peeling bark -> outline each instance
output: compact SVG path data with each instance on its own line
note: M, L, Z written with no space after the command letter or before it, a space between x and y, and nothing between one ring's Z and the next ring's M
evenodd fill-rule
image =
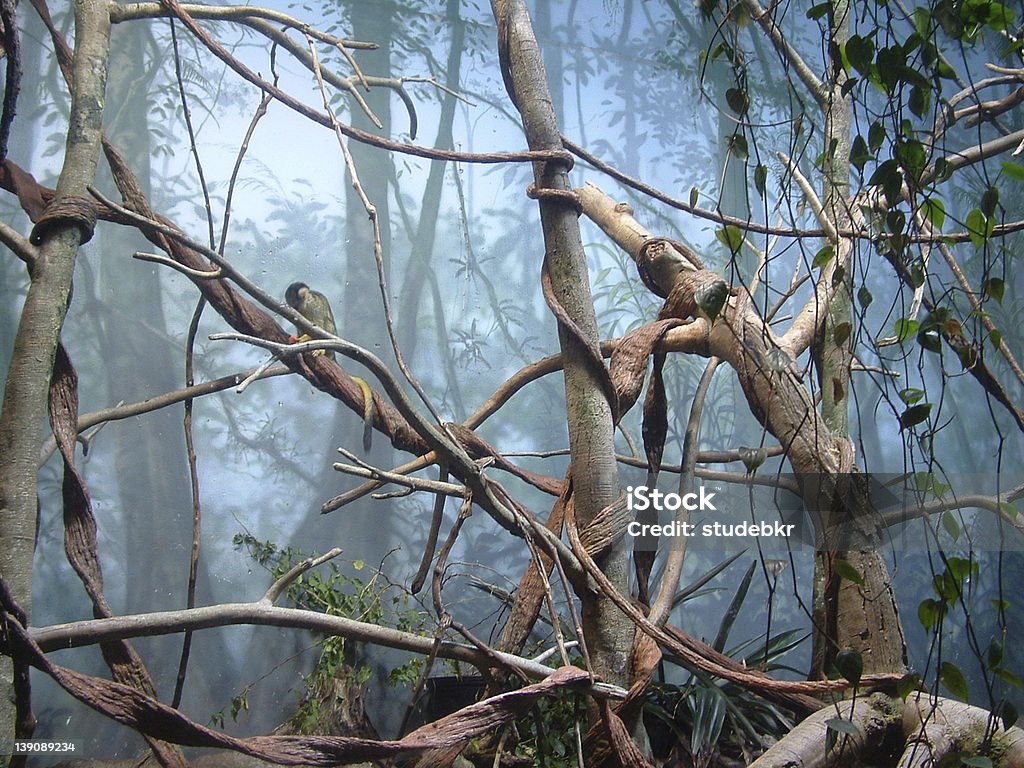
M829 537L830 530L853 526L860 537L872 540L877 536L866 482L855 471L852 443L846 435L833 430L816 407L812 394L798 377L778 336L759 313L747 290L738 287L713 324L698 316L696 292L722 278L709 270L682 271L662 310L661 317L693 318L695 340L687 352L724 359L735 371L753 416L778 439L794 472L800 478L804 500L809 510L816 513L822 557L842 557L861 573L863 584L837 579L831 566L821 572L833 575L823 587L828 599L825 633L819 641L823 658L849 646L862 655L865 673L900 673L904 667L903 636L884 560L877 551L844 551ZM586 214L636 260L641 244L651 238L625 209L592 185L577 191Z

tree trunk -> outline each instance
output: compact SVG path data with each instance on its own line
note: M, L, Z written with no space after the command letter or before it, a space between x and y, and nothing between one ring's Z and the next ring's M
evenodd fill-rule
M124 606L114 608L128 612L184 607L190 547L190 495L180 408L168 408L114 426L106 437L113 439L119 504L117 525L111 527L124 539L116 544L123 547L127 592ZM130 259L134 251L147 250L145 238L130 228L104 228L100 238L104 256L100 263L100 351L106 367L108 402L138 402L154 394L180 388L184 379L163 311L163 270ZM158 49L144 25L119 25L114 31L108 92L110 103L116 105L114 119L107 124L108 137L123 152L148 196L150 188L152 144L149 119L153 107L144 68L161 66L152 53ZM177 638L165 638L148 645L160 658L170 659L181 645ZM174 663L155 663L157 689L173 683Z
M76 255L85 235L77 225L66 220L57 222L43 234L31 272L31 283L17 330L0 413L0 537L4 544L0 553L0 570L13 598L30 617L31 611L31 580L37 512L37 464L47 410L48 390L54 358L69 299ZM101 123L107 68L107 53L110 24L106 3L96 0L75 0L74 82L64 164L57 185L57 196L88 197L87 185L93 183L100 150ZM0 751L11 755L16 713L12 695L1 696ZM13 679L13 667L9 657L2 657L2 675L9 685Z
M539 204L547 266L554 301L564 309L578 329L579 337L560 323L559 338L564 364L564 377L576 520L582 529L588 525L599 511L616 500L619 494L614 448L612 410L588 346L597 350L598 334L586 260L574 206L554 197L541 197ZM491 0L498 31L503 70L512 99L521 114L529 147L534 150L561 150L562 145L541 56L525 5L519 0ZM583 600L583 629L594 671L606 681L627 685L627 664L633 636L633 624L607 599L586 595ZM567 162L551 161L535 166L535 185L538 190L570 191ZM622 594L628 594L627 552L619 545L597 562Z
M905 644L885 559L878 550L841 551L827 550L816 554L814 575L812 676L823 677L831 670L837 652L850 648L861 655L864 674L901 672L905 669ZM852 301L855 247L850 240L825 243L834 247L839 284L828 305L814 345L820 379L822 417L825 424L835 436L848 439L851 375L854 343ZM825 115L823 178L823 213L837 231L850 228L850 138L852 122L850 102L841 92L847 78L841 61L836 60L830 70L836 74L821 102ZM833 57L850 37L850 7L847 0L836 0L829 15ZM847 504L847 499L835 498L830 505L833 515L871 515L871 508ZM863 584L841 578L834 567L838 558L847 562L862 576ZM849 488L858 482L851 477L849 484L840 478L840 487ZM856 521L837 519L839 524L852 525Z

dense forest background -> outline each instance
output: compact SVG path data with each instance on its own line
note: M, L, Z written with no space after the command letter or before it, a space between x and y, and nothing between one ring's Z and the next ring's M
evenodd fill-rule
M973 2L772 5L791 57L748 4L574 0L528 4L560 132L619 174L575 158L571 186L597 185L650 233L686 243L706 266L766 315L782 302L767 328L794 323L821 283L848 290L845 325L819 326L812 346L788 363L817 408L843 410L857 470L880 480L907 506L934 504L939 513L889 529L882 551L902 618L909 667L925 690L964 699L1010 724L1022 706L1024 537L1015 502L1024 479L1022 283L1016 272L1024 163L1012 154L1023 130L1020 6ZM519 371L565 347L539 282L545 242L530 186L537 166L527 161L481 162L473 154L521 151L524 126L498 62L499 27L485 3L275 3L267 7L368 47L319 45L330 109L343 124L398 142L467 154L448 162L340 137L245 81L159 3L113 12L102 122L153 209L279 302L292 282L307 283L330 298L340 337L411 373L438 424L462 423ZM429 492L365 496L323 515L321 505L363 482L334 468L340 446L382 469L404 465L414 452L379 424L370 452L361 451L362 409L298 375L278 375L236 386L268 357L267 349L214 335L232 330L222 313L198 303L200 277L131 256L155 251L139 227L101 221L74 261L73 294L60 338L77 368L80 423L78 465L90 491L106 600L115 616L257 600L291 563L339 546L326 587L311 576L289 592L288 603L433 637L444 633L429 589L410 595L437 502ZM350 640L338 647L308 629L239 625L194 632L184 665L181 633L133 639L160 696L197 722L240 735L267 733L298 712L312 728L309 686L326 657L357 679L379 735L397 737L425 656ZM807 679L813 658L814 546L779 548L723 539L690 548L684 566L670 622L742 662L787 680ZM678 490L691 403L701 402L698 479L722 490L753 475L792 490L794 469L733 368L688 349L666 357L663 490ZM62 172L72 103L55 51L54 31L76 40L75 7L53 4L47 30L38 2L17 7L22 94L5 155L50 189ZM759 754L755 731L787 732L795 719L672 658L661 666L649 703L697 764ZM531 551L478 509L445 555L445 609L484 642L497 643ZM31 627L93 619L95 611L65 553L65 468L47 431L38 456L38 520L31 574ZM474 432L519 467L560 482L570 464L567 396L555 368L520 389ZM584 206L579 222L599 339L616 339L657 319L664 300L638 277L635 258ZM308 62L310 37L272 46L281 18L258 24L203 17L188 6L210 36L265 81L320 111L324 96ZM78 702L43 673L31 675L36 739L78 740L80 757L127 758L146 748L140 735ZM0 364L8 371L32 278L13 244L33 227L21 197L2 196L4 255L0 260ZM619 489L648 480L643 407L626 412L615 436ZM825 200L835 164L845 169L847 209L837 228L858 231L844 266L802 178ZM838 151L795 56L850 102L848 132ZM573 635L571 602L559 585L522 655L559 645L550 613ZM236 377L218 391L136 413L123 407L220 377ZM545 520L554 498L518 475L501 479L521 506ZM838 399L822 372L831 345L850 349L848 390ZM52 653L58 663L90 675L110 675L97 647ZM338 363L389 399L373 371L341 354ZM108 199L123 197L103 160L91 184ZM445 504L442 542L460 514L457 496ZM536 735L526 755L561 766ZM848 24L840 51L830 19L841 13ZM850 680L841 656L824 673ZM639 190L629 177L661 191L663 200ZM453 671L454 663L436 660L434 675Z

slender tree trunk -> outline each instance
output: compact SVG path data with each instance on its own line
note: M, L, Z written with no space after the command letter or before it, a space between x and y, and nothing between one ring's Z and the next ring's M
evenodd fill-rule
M885 559L878 550L836 552L826 549L815 557L814 632L812 675L825 676L838 652L849 648L861 654L864 674L902 672L905 666L905 644ZM852 299L854 245L850 241L833 243L841 282L827 308L820 337L815 341L820 372L822 421L837 436L848 437L851 377L854 345ZM825 98L824 167L823 203L825 214L838 230L851 226L849 163L852 118L849 101L841 92L846 79L841 63L836 61L830 71L836 73ZM833 2L830 36L834 52L850 38L850 7L847 0ZM841 578L834 567L838 558L856 568L864 583ZM836 499L834 512L841 515L849 512L844 499Z
M559 337L564 364L564 376L576 519L580 528L586 527L601 509L615 501L619 494L611 408L583 342L597 346L598 333L585 254L582 245L576 210L562 201L542 198L539 204L546 256L554 298L567 312L584 338L579 339L560 324ZM561 140L541 56L524 3L519 0L491 0L499 30L499 49L507 42L511 95L521 114L530 149L561 149ZM583 630L595 672L606 680L622 684L627 683L627 663L633 635L633 625L609 600L587 595L583 602ZM535 167L536 188L543 190L570 190L566 163L553 161ZM627 552L619 545L598 563L618 590L628 594Z
M47 231L37 250L36 262L31 270L31 283L17 330L0 413L0 509L0 570L14 598L30 616L32 587L31 580L37 512L37 464L47 409L48 389L53 362L69 299L75 260L84 233L74 224L62 221ZM75 0L74 83L64 162L57 186L57 196L88 197L87 186L93 182L99 155L110 23L106 3L101 0ZM0 696L0 751L10 755L16 714L11 695ZM10 685L13 671L10 658L3 657L3 677Z
M382 302L374 256L373 229L361 202L347 177L343 250L335 256L339 272L344 281L343 302L338 319L341 336L371 348L387 337L382 321ZM338 525L338 515L343 515L344 537L338 538L351 551L370 562L378 563L395 544L394 516L381 514L380 503L368 497L328 519ZM388 76L393 72L392 44L399 15L396 4L391 0L373 3L355 2L350 4L353 34L357 39L374 41L378 46L376 50L359 52L360 65L365 72ZM393 159L390 154L358 142L350 142L349 146L364 192L376 209L385 264L389 265L394 257L391 240L390 181L394 176ZM371 711L384 711L391 690L387 677L388 669L398 664L388 651L370 648L364 661L372 666L375 676L365 687L366 707ZM352 105L352 125L387 136L392 132L391 89L375 88L363 96L384 127L378 130L358 107ZM344 442L349 445L358 445L363 423L348 409L339 408L324 458L334 452L341 434L353 435ZM374 440L370 460L377 466L392 466L393 448L378 434ZM324 463L322 487L337 487L338 476L327 459ZM388 359L390 346L385 342L380 351ZM355 375L367 376L363 372L353 371Z
M190 547L190 495L180 408L169 408L114 426L108 437L114 440L120 525L110 527L123 537L127 592L123 610L131 612L184 606ZM160 392L171 391L183 385L183 365L172 342L163 308L163 270L130 259L135 250L147 250L145 239L133 229L105 228L102 234L100 296L103 321L99 343L108 375L108 402L136 402ZM153 53L158 49L145 25L117 25L111 50L110 102L117 110L107 125L108 136L127 158L148 197L150 193L152 142L148 118L152 110L148 67L160 66ZM158 691L173 681L174 663L153 664ZM180 646L178 638L165 638L150 646L168 660Z
M421 212L402 286L399 310L401 320L398 337L403 352L410 361L414 359L420 331L418 322L421 299L432 269L432 260L435 254L435 242L445 174L449 164L445 161L433 159L423 194ZM434 146L445 149L453 148L453 126L457 102L456 95L461 89L461 67L467 22L460 16L458 0L449 0L446 4L446 24L451 33L450 49L445 70L445 87L451 91L444 94L438 124L438 131ZM438 322L443 322L443 307L437 305Z

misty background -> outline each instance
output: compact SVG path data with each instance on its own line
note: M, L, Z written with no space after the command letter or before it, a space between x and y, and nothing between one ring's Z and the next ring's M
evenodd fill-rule
M349 143L360 178L382 221L387 277L399 344L415 374L447 421L462 421L518 368L558 350L555 323L538 290L542 245L536 203L526 198L529 165L442 164ZM390 582L395 610L421 613L426 631L434 629L432 608L400 595L419 564L433 500L417 495L360 502L323 516L320 504L357 483L330 468L339 445L359 452L360 418L292 375L195 400L193 415L203 519L198 605L256 600L273 579L234 538L242 535L309 553L342 546L340 568L352 577ZM583 0L530 4L563 133L622 170L684 200L695 186L703 206L763 221L776 204L795 210L800 192L780 187L781 167L770 155L767 201L753 193L749 165L728 150L736 119L724 105L735 74L726 64L703 56L716 32L690 3ZM282 298L288 283L301 280L331 298L340 335L391 361L366 214L353 194L334 135L273 103L253 134L233 191L225 256L265 290ZM231 170L260 96L165 19L117 25L113 31L106 129L145 185L151 202L197 240L219 242ZM526 146L498 72L493 19L484 3L416 2L269 4L338 34L380 45L354 55L368 76L412 78L403 85L416 111L417 143L468 151L506 151ZM192 504L180 405L105 425L80 460L95 503L107 597L117 614L183 608L191 537ZM153 248L134 232L105 225L80 254L64 339L79 371L82 414L183 387L186 337L199 294L185 276L130 256ZM916 472L930 450L943 470L972 478L974 493L1003 491L1021 481L1021 434L965 380L941 380L935 361L889 347L886 360L904 357L900 383L867 372L858 377L852 424L859 463L872 473ZM293 712L319 653L316 637L287 629L233 627L196 633L182 710L204 724L221 714L226 730L245 734L269 731ZM42 183L53 184L60 166L67 97L44 30L32 13L22 13L26 94L10 149ZM469 520L449 567L451 610L488 640L503 604L472 583L513 590L529 555L524 547L480 513ZM567 446L561 378L553 374L525 388L478 431L492 443L531 469L556 477L564 472ZM41 626L91 617L88 600L63 555L59 460L51 456L42 467L33 624ZM602 337L614 337L656 317L660 303L637 279L631 260L582 219ZM772 632L808 628L812 556L802 550L774 583L757 572L731 635L736 645L764 635L770 604ZM732 283L750 282L755 261L733 261L709 224L651 202L578 162L572 183L592 181L631 206L650 232L683 240ZM33 677L39 739L80 739L89 756L129 756L141 749L138 737L83 708L42 676ZM972 553L981 566L968 595L979 637L1002 631L985 613L1024 579L1020 536L1007 531L1004 547ZM729 370L720 370L706 408L701 446L713 450L760 444L763 438ZM936 649L915 617L918 603L930 594L934 555L901 552L892 563L914 667L922 671ZM740 42L758 57L746 74L759 95L749 118L787 142L794 104L756 29ZM941 408L951 423L927 449L908 443L888 405L907 386L946 387ZM207 338L229 328L209 310L199 322L195 356L197 382L259 366L266 353L243 344ZM676 621L698 636L712 637L754 551L746 551L677 613ZM366 657L375 671L367 692L368 710L384 737L392 736L404 711L409 686L390 687L387 673L407 660L403 653L374 651ZM678 465L688 406L705 361L674 356L667 365L671 425L664 462ZM342 121L401 140L410 140L410 111L394 90L380 87L365 96L385 128L379 132L351 100L338 95L333 105ZM865 326L873 339L887 336L904 308L886 269L871 270L867 248L860 283L876 295ZM0 363L5 367L28 280L21 262L0 258ZM134 640L164 697L173 689L180 636ZM271 67L263 38L219 22L207 27L231 51L269 78ZM1005 302L994 319L1017 356L1022 356L1020 278L1008 272ZM285 90L316 105L320 98L310 74L279 52L273 72ZM785 286L796 265L811 261L818 243L774 243L769 268ZM211 229L185 127L176 66L180 70L213 213ZM954 617L945 628L943 652L971 672L969 635ZM743 548L723 546L691 554L685 572L692 579ZM96 675L105 673L97 648L56 653L57 661ZM642 455L638 412L626 417L619 452ZM539 516L553 500L511 478L507 486ZM368 460L384 468L404 462L378 433ZM806 52L822 45L816 25L789 30ZM27 232L26 220L9 197L1 199L4 220ZM809 640L785 657L796 677L807 664ZM982 184L965 175L960 203L966 212ZM811 128L800 146L807 166L821 149ZM621 467L621 486L644 482L642 469ZM1009 187L1001 199L1008 210L1020 210L1020 187ZM966 530L995 523L967 512L960 520ZM1009 613L1010 635L1024 631L1020 607ZM343 58L324 55L324 66L349 74ZM876 352L866 337L859 349L866 367ZM1021 670L1024 659L1018 643L1005 649ZM231 716L232 698L244 694L248 707ZM675 491L676 476L664 472L660 487ZM970 677L973 695L985 696L979 677ZM67 8L52 9L70 33ZM100 190L114 197L110 178L100 177ZM787 470L769 460L761 474Z

